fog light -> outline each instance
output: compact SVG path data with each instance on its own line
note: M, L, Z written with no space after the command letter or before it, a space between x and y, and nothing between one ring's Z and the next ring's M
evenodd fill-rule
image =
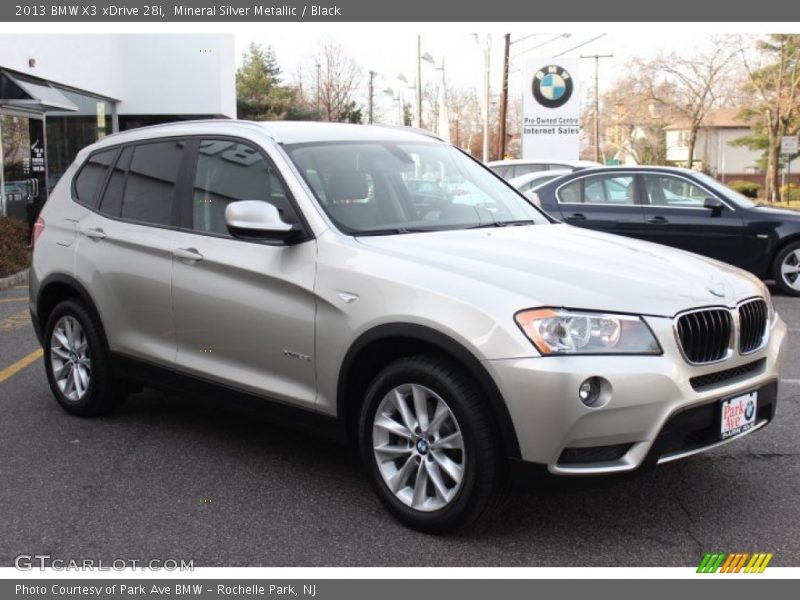
M581 384L578 391L578 396L582 403L588 407L593 407L597 406L600 397L601 387L601 383L599 377L590 377Z

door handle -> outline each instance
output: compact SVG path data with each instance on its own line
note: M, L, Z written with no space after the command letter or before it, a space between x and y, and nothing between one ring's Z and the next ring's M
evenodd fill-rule
M94 241L99 241L105 239L106 235L102 228L88 228L83 230L83 234L90 239Z
M586 220L586 216L584 214L580 213L575 213L567 217L567 220L572 221L582 221Z
M203 255L194 248L179 248L173 250L173 256L179 259L190 262L197 262L203 260Z
M647 222L651 224L658 225L668 224L669 222L667 218L663 216L654 216L654 217L647 219Z

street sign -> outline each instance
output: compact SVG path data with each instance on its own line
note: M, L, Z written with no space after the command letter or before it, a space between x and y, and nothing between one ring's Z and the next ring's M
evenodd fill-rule
M781 138L781 154L788 155L798 154L798 136L785 136Z

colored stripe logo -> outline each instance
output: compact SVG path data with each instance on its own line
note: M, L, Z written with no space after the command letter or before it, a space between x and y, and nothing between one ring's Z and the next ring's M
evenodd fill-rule
M701 573L763 573L766 568L773 557L773 553L706 553L696 572Z

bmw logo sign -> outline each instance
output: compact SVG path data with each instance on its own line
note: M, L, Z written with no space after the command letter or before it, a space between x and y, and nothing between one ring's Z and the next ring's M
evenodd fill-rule
M557 108L562 106L568 102L573 92L573 81L571 76L567 70L557 65L549 65L542 68L534 74L532 85L532 90L534 97L538 103L547 108Z
M754 409L755 411L755 406L752 400L748 400L745 410L745 417L748 421L753 417Z

